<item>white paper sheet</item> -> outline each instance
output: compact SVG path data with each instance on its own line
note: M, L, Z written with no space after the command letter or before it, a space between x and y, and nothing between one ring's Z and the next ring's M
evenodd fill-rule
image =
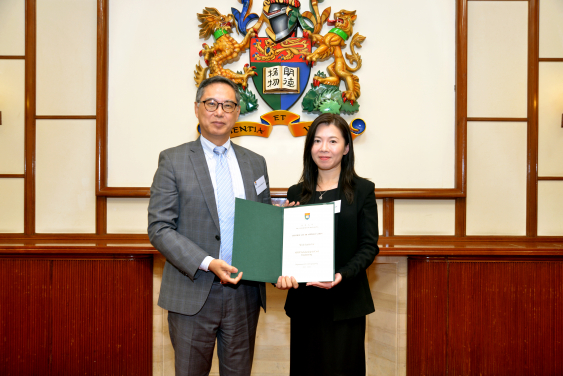
M334 280L334 203L328 204L292 207L284 210L283 252L282 271L283 276L294 276L298 282L312 282L316 281L325 282Z

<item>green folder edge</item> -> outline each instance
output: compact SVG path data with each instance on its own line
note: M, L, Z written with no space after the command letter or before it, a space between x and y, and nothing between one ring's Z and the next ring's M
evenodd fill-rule
M235 216L232 258L232 265L237 267L239 273L243 272L242 280L275 283L282 272L283 252L283 220L285 208L237 198L235 202ZM333 270L332 277L334 281L334 238L333 241ZM332 205L334 210L334 202L311 205ZM238 274L233 273L231 277L235 278ZM332 235L335 236L335 230Z

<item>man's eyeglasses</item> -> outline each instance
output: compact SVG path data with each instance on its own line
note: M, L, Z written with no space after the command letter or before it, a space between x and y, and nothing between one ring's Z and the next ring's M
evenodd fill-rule
M200 102L204 104L205 109L210 112L212 112L216 111L219 106L220 104L221 106L223 111L227 113L230 113L234 111L238 105L234 102L230 101L226 101L221 103L213 99L207 99L209 100L202 101Z

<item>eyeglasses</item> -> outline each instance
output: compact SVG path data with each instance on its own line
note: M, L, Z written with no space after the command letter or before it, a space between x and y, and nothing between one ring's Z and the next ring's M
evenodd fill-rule
M215 112L218 108L220 104L221 106L223 111L227 113L231 113L235 110L238 105L235 103L231 101L226 101L221 103L216 101L213 99L207 99L209 100L202 101L200 102L204 104L206 110L210 112Z

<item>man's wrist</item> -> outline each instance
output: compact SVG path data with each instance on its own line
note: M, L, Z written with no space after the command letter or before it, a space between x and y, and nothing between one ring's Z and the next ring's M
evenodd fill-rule
M214 258L210 256L206 256L199 267L199 269L207 272L208 270L209 272L209 265L214 259Z

